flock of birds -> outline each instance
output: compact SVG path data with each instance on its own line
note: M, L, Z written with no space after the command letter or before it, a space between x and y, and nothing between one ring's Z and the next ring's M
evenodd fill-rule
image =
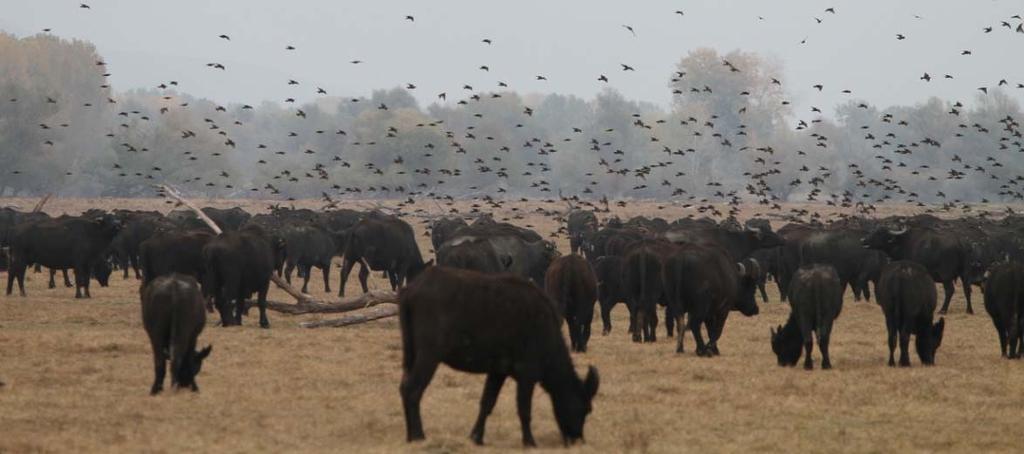
M788 182L792 186L807 186L810 201L823 200L830 205L870 211L875 203L898 197L923 206L921 195L909 190L899 178L924 178L930 181L984 177L1003 181L1000 195L1024 200L1023 175L1002 175L996 170L1004 165L996 158L953 156L947 168L933 169L925 164L901 174L870 175L853 162L846 169L856 180L857 187L881 189L885 195L874 201L848 190L841 193L824 194L824 183L838 171L826 166L809 167L801 162L785 163L773 156L777 150L770 144L752 143L747 137L747 124L740 124L735 132L716 128L717 115L679 119L679 126L695 137L712 137L719 148L757 154L753 161L758 168L745 173L746 188L724 188L721 183L707 183L715 197L693 195L665 178L660 185L672 187L674 197L686 207L714 216L737 213L745 197L752 196L758 203L783 214L784 208L767 180L782 173L783 165L798 166L799 175L808 175ZM493 173L496 178L506 177L513 171L503 166L500 155L474 157L473 168L405 168L403 155L394 156L386 172L438 175L435 186L422 183L414 188L379 183L368 188L347 187L330 181L332 168L352 168L354 164L329 150L278 151L255 164L282 170L269 181L253 182L248 191L273 198L287 195L279 187L281 182L324 181L323 199L332 206L338 196L355 193L388 192L405 196L424 195L443 203L452 201L450 194L467 188L458 188L454 177L469 172ZM613 130L589 131L575 126L565 139L532 138L523 144L487 144L498 153L515 151L532 152L539 157L557 151L559 141L588 136L592 158L611 178L635 178L634 190L647 189L647 178L658 168L671 166L675 157L718 151L669 146L656 134L670 120L646 118L635 112L629 122L649 136L652 151L660 149L668 158L661 158L657 151L649 152L658 162L629 168L620 155L643 150L625 150L606 138ZM885 130L862 126L863 140L877 151L883 174L907 165L900 156L939 149L943 144L930 137L910 137L900 129L910 126L906 119L887 113L879 118ZM234 135L246 133L242 120L230 117L228 107L216 106L212 112L202 112L208 130L182 130L180 140L191 140L202 134L215 134L222 145L220 150L209 150L210 157L199 151L186 159L206 161L205 165L216 166L222 153L268 150L262 143L253 150L239 150ZM1017 118L1005 117L996 124L961 123L957 135L978 134L991 136L999 153L1024 152L1024 142ZM416 128L435 128L448 142L424 144L424 155L432 158L443 152L467 154L466 142L488 140L477 135L473 123L457 131L439 120L417 124ZM463 83L464 96L456 104L470 112L490 98L501 98L501 91L482 91ZM552 170L541 158L522 174L536 177L531 187L548 194L557 188L542 175ZM827 150L834 141L814 128L819 119L797 121L795 130L805 132L816 148ZM977 31L985 34L1001 32L1024 34L1024 20L1019 13ZM672 77L673 95L714 93L717 88L711 85L687 87L687 73L678 71ZM319 161L312 168L295 171L288 170L290 155L298 152L316 156ZM407 132L389 124L383 137L352 139L350 145L374 145ZM156 116L176 110L193 108L168 91ZM314 92L318 96L330 95L324 87L293 79L282 81L289 86ZM600 195L599 176L588 172L589 184L572 197ZM119 111L118 116L149 121L156 117L152 111ZM819 25L841 13L831 6L812 17ZM521 121L507 127L523 129L538 107L526 106ZM224 186L225 182L207 181L195 176L180 183L188 185ZM628 24L620 25L625 39L641 39L641 31ZM134 177L161 181L161 167L152 167L148 173L134 173ZM385 179L385 169L368 161L361 170ZM1001 78L992 86L1023 89L1024 83ZM927 72L918 78L926 84L937 78L953 79L954 74L933 75ZM180 90L178 81L170 80L154 85L161 90ZM212 71L232 71L225 63L213 61L204 64ZM964 200L946 200L945 209L970 208ZM791 207L788 217L817 216L817 213ZM721 64L732 73L742 73L746 69L725 59ZM960 101L953 103L948 115L958 118L965 105ZM149 150L144 146L123 142L123 149L137 153ZM318 130L314 133L349 136L345 130ZM289 107L297 118L306 119L308 114L300 107ZM132 178L133 174L117 164L113 165L121 177ZM614 77L600 73L593 79L605 85ZM621 62L621 72L639 71L634 65ZM232 43L231 35L222 33L210 38ZM719 212L714 203L729 203L729 213ZM819 93L828 88L823 82L808 88ZM437 93L436 98L444 104L449 98L449 92ZM291 43L280 44L288 52L300 51ZM481 36L480 45L491 46L495 40ZM496 90L509 89L509 84L499 79ZM395 19L414 23L417 17L408 15ZM893 39L903 41L914 37L899 33ZM959 49L960 56L972 56L972 49ZM296 98L285 98L284 105L296 106ZM104 60L95 63L109 77ZM391 108L383 102L374 107L385 112ZM978 91L987 95L991 85L979 86ZM479 65L477 70L490 73L490 65ZM361 66L367 62L355 58L348 63ZM783 82L773 77L769 84L781 87ZM46 103L60 103L59 96L47 98ZM228 169L220 169L220 177L230 178ZM81 3L78 9L92 11L90 4ZM536 81L547 81L545 74L535 74ZM417 90L416 83L409 82L404 89ZM366 98L353 98L344 102L366 102ZM501 202L486 196L487 202L500 206ZM811 107L811 114L822 114L821 108ZM300 133L289 132L289 139L297 139ZM115 106L119 100L111 98L104 101ZM240 110L251 110L255 107L245 104ZM747 107L736 112L742 119ZM43 130L57 127L42 123ZM684 172L676 172L676 178L686 177ZM789 106L791 101L781 100L782 106ZM482 119L482 113L474 113L473 118ZM796 153L801 157L809 153L801 150ZM672 14L686 16L682 9ZM852 94L852 90L842 89L843 94ZM935 196L946 199L940 190ZM749 96L749 91L734 95ZM45 140L51 146L55 138Z

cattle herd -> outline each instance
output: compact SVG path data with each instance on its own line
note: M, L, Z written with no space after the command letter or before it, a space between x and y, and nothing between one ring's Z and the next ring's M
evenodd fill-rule
M239 208L201 210L224 231L218 235L191 211L88 211L78 216L57 216L0 209L0 264L7 272L6 294L26 296L24 280L27 269L46 267L52 273L74 271L75 298L90 298L90 280L105 285L112 269L119 268L125 278L140 278L143 322L153 348L155 380L150 392L160 393L169 360L172 386L198 390L195 377L212 347L196 348L208 311L217 313L222 326L240 325L254 294L262 328L269 328L266 297L274 273L290 282L296 269L307 292L313 267L322 270L324 290L331 293L331 262L341 257L339 295L344 295L347 277L357 264L364 293L370 272L382 272L398 295L403 354L401 392L409 441L424 438L419 402L440 362L462 371L488 375L471 439L482 444L485 422L507 377L514 377L524 445L535 444L530 429L531 396L537 383L549 393L560 432L567 443L583 438L583 425L600 380L593 366L583 379L576 375L569 351L587 352L596 301L605 336L612 332L611 309L623 302L629 311L628 336L636 343L656 343L661 311L666 337L674 337L677 353L684 353L684 334L689 330L697 356L716 357L728 317L734 310L749 318L758 314L757 294L767 303L766 282L773 281L792 308L787 323L770 329L770 346L780 365L813 368L812 349L816 338L824 370L832 367L828 343L848 287L857 301L876 299L885 317L890 366L910 366L910 336L922 365L933 364L945 330L946 320L933 315L946 313L957 282L964 295L967 313L972 313L972 286L978 286L997 332L1002 356L1019 359L1024 346L1024 216L943 218L927 215L873 219L847 216L827 224L790 223L775 229L764 219L737 220L634 218L600 218L592 211L575 209L559 214L572 249L564 256L536 231L483 216L428 219L435 259L424 260L411 225L399 216L376 211L294 209L274 206L267 213L252 215ZM935 283L943 284L943 300L940 308ZM568 327L568 346L560 330L563 321Z

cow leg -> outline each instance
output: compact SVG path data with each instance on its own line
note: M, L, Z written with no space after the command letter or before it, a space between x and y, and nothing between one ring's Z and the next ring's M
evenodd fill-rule
M911 333L910 330L905 327L899 331L900 354L899 365L901 367L909 367L910 365L909 353L910 343L910 337ZM929 333L922 333L919 335L929 335Z
M68 270L64 269L66 270L62 270L62 272L64 280L64 284L66 288L71 288L72 286L71 282L68 275ZM76 281L77 279L77 271L76 273Z
M646 313L642 308L638 307L635 310L635 322L630 321L633 326L633 330L632 337L633 342L639 343L643 340L642 337L646 324Z
M671 306L666 305L664 317L665 317L666 337L671 338L674 336L675 326L674 327L675 319Z
M141 280L142 276L140 270L139 259L140 259L138 254L132 254L129 258L131 266L135 276L136 280Z
M330 259L326 263L321 266L322 274L324 283L325 293L330 294L331 292L329 277L331 266Z
M720 318L716 317L708 326L708 332L709 338L708 347L712 355L716 356L720 355L717 343L724 329L724 325L727 319L727 315Z
M50 269L49 272L49 276L48 289L52 289L56 288L55 279L56 270L54 269Z
M430 383L438 365L436 361L425 359L420 355L410 369L404 371L400 386L400 391L405 416L408 442L425 439L420 412L420 404L424 391Z
M344 296L345 289L348 277L354 264L354 262L347 259L343 257L342 266L339 273L340 275L340 281L339 296L342 297Z
M819 349L822 356L822 361L821 368L824 370L828 370L832 368L829 353L829 343L830 339L831 323L828 323L823 326L819 326L817 330Z
M302 293L308 293L308 281L309 283L312 267L310 266L300 266L300 271L303 275L303 282Z
M941 314L946 314L954 291L954 285L952 281L953 280L942 282L944 290L944 302L942 307L939 312Z
M9 297L12 293L14 281L17 281L20 293L20 296L25 297L26 295L24 284L24 276L27 270L27 264L23 263L21 260L14 256L12 256L9 261L10 265L10 269L8 271L8 284L6 293Z
M1007 327L1006 332L1007 344L1011 343L1014 345L1008 345L1008 358L1014 358L1019 354L1016 350L1016 339L1020 336L1019 327L1015 320L1012 320L1006 323Z
M258 299L257 299L259 310L260 323L260 327L266 329L270 327L269 320L267 316L267 300L266 298L269 284L263 287L258 293Z
M677 314L676 317L676 326L678 331L677 344L677 353L684 353L684 340L685 326L684 319L682 314Z
M491 413L495 405L498 396L507 376L499 374L488 374L486 380L484 389L480 403L480 410L476 421L470 435L470 439L477 445L482 445L484 436L486 419Z
M696 346L696 352L698 356L703 356L708 357L712 356L705 343L701 331L701 326L703 322L691 316L688 321L689 328L694 338Z
M766 291L766 281L765 279L761 279L757 281L757 286L762 298L763 303L768 303L768 297Z
M566 314L565 320L569 333L571 350L575 352L578 351L579 345L579 333L577 321L575 316L571 314Z
M611 317L610 313L613 306L613 303L607 303L604 301L599 301L600 310L600 314L602 322L602 335L605 336L609 334L612 328L611 321Z
M1007 332L1006 327L1003 326L1002 320L993 317L992 320L998 335L999 341L1000 342L1001 356L1005 358L1008 358Z
M517 380L517 397L516 395L518 413L521 425L523 444L528 447L535 447L536 443L532 434L531 426L532 399L535 383L524 378Z
M367 280L370 274L370 270L363 264L360 269L358 277L363 293L368 293L368 287Z
M804 342L804 370L813 370L813 364L812 355L814 339L813 334L809 332L805 333L803 338Z
M164 379L165 379L167 358L163 348L154 343L152 345L154 364L154 381L151 387L150 395L157 395L162 391Z
M972 297L972 290L971 286L964 277L961 277L961 284L962 286L967 308L966 311L969 315L974 313L973 309L971 297Z
M887 317L886 321L887 329L887 336L889 352L889 356L888 365L891 367L895 367L896 365L894 358L894 352L896 347L897 333L895 322Z
M292 273L295 268L295 263L290 260L286 262L284 272L284 276L287 283L291 285L291 281ZM301 269L300 272L301 274Z
M215 296L215 305L221 317L221 323L223 327L231 326L233 321L232 310L229 304L231 300L226 297L226 291L221 289Z
M645 334L645 342L649 342L653 343L656 342L656 330L658 322L657 310L657 306L655 302L651 302L648 306L648 321Z
M591 306L583 309L584 313L577 315L576 320L580 327L579 334L579 352L584 353L587 351L587 346L591 333L591 328L593 317L592 302Z

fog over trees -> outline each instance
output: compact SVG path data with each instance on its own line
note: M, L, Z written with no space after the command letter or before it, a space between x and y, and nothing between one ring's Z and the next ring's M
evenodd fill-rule
M812 200L852 203L890 198L927 203L1020 200L1019 182L1024 179L1018 103L998 85L962 101L933 98L912 106L874 106L855 99L838 106L817 106L821 112L793 112L784 63L744 50L681 49L675 73L665 74L666 90L674 94L668 109L628 99L610 87L589 100L573 96L467 88L422 106L407 87L383 87L370 93L329 94L310 104L269 101L251 105L220 105L179 90L172 80L155 87L114 87L107 84L105 58L89 42L65 40L46 34L22 38L0 33L0 195L153 196L153 183L170 183L194 194L219 197L300 198L378 197L498 195L522 197L657 198L689 203L726 201L736 197L763 203Z

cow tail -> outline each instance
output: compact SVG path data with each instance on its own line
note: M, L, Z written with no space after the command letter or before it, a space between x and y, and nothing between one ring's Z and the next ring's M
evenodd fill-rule
M412 318L412 305L408 299L399 297L399 320L402 344L403 348L403 371L411 371L416 358L415 352L414 329Z
M169 311L169 320L170 328L167 333L169 338L167 341L169 358L171 365L172 383L177 383L178 379L181 375L181 370L185 365L183 356L187 353L183 350L183 346L179 344L180 340L178 317L178 311L173 309ZM169 301L164 303L178 301L180 297L177 283L170 285L170 294Z

